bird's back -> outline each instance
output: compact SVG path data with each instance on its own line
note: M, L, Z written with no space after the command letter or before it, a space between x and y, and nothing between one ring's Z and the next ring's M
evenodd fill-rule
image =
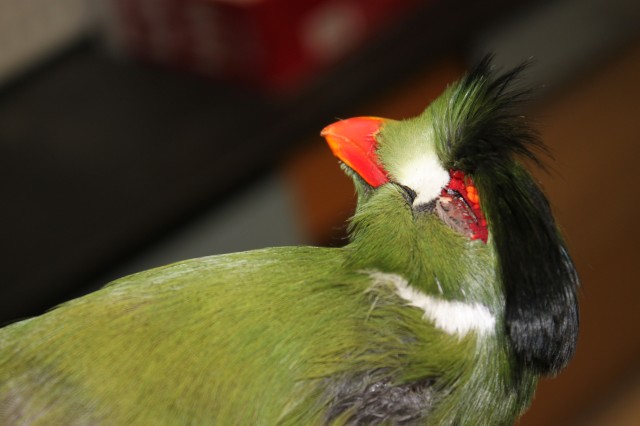
M396 310L392 288L372 288L370 278L361 271L347 272L342 267L341 249L280 248L190 260L126 277L95 293L67 303L38 318L22 321L0 330L0 424L154 424L207 423L217 420L222 424L324 422L349 412L357 401L353 398L378 379L373 375L401 368L397 361L406 349L408 323L388 321L384 310ZM412 307L395 317L410 321L421 321L420 315Z
M42 416L45 424L65 423L73 419L81 423L126 423L133 420L158 424L188 418L195 420L230 419L240 414L246 419L252 412L264 420L282 415L274 407L283 407L282 395L289 395L299 373L312 371L306 356L291 358L292 353L310 355L322 349L307 335L337 331L323 322L332 321L331 306L326 299L339 293L334 287L330 293L321 289L338 259L330 250L283 248L191 260L123 278L95 293L67 303L41 317L17 323L0 330L0 418L30 423ZM301 309L298 304L318 304L315 309Z

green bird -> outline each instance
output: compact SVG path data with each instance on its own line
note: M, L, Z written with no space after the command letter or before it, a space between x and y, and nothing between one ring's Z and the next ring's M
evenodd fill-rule
M527 158L536 162L542 145L517 110L528 94L515 83L524 66L502 74L494 70L489 59L449 88L418 117L397 121L368 116L338 121L321 132L357 188L358 205L349 225L350 242L341 248L281 247L188 260L122 278L91 294L66 303L38 317L15 323L0 330L0 425L158 425L203 424L236 425L501 425L512 424L530 404L540 375L557 375L574 354L578 332L577 275L543 192L518 159Z

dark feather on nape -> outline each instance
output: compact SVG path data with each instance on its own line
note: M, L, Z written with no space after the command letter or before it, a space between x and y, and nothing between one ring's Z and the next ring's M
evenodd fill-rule
M446 103L435 110L434 124L438 135L443 138L443 157L451 168L459 169L472 176L481 199L481 204L489 225L491 237L497 253L501 280L506 296L506 329L516 357L521 364L541 374L555 374L573 357L577 340L578 326L577 290L579 282L574 266L556 226L548 201L529 173L517 161L517 157L525 157L542 166L535 152L546 152L546 148L518 111L524 101L530 99L530 91L516 86L517 78L529 64L524 64L504 74L496 75L491 67L491 57L486 57L470 74L445 94Z
M517 358L521 363L541 374L555 374L567 364L574 354L577 341L579 320L578 316L577 291L579 280L572 261L557 228L547 199L526 170L514 164L510 173L498 170L494 173L484 173L474 178L483 202L498 257L499 270L506 297L506 330Z

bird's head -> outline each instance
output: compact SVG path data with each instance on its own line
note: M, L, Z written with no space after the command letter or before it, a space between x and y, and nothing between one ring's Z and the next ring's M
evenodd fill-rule
M541 374L553 374L565 366L575 351L578 327L577 292L578 280L573 264L557 228L546 197L519 160L524 157L540 165L536 152L545 148L516 109L528 95L528 91L517 89L514 83L524 66L496 76L487 58L471 73L449 88L418 117L399 121L373 117L359 117L339 121L326 127L322 132L334 154L340 159L346 172L353 178L358 194L358 206L351 224L351 239L363 265L406 274L418 281L421 273L444 276L444 286L452 286L474 274L480 283L484 278L497 280L503 297L505 330L518 361Z

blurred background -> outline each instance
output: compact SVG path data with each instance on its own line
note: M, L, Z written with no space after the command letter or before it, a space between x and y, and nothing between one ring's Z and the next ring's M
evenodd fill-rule
M582 327L576 360L556 379L543 381L523 425L640 425L640 281L637 274L639 229L633 215L640 211L636 172L640 158L640 2L633 0L485 1L347 0L0 0L0 267L0 324L37 314L67 299L88 292L122 275L187 258L277 245L310 244L344 245L344 222L354 209L353 188L318 135L324 125L356 114L402 118L414 116L488 51L495 54L497 66L508 67L534 57L535 63L526 78L541 90L530 111L554 157L550 173L536 173L551 199L582 277Z

